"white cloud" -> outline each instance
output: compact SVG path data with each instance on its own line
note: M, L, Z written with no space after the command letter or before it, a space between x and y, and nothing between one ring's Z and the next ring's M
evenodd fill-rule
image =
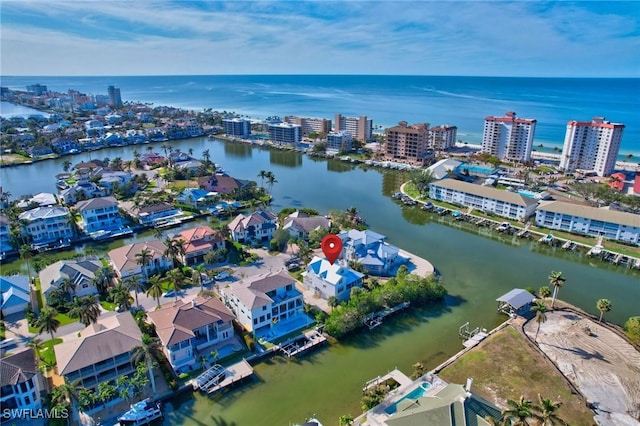
M612 14L599 15L578 4L550 4L545 7L529 2L322 2L315 3L275 2L204 3L203 10L189 3L100 1L44 2L37 1L15 2L3 2L2 49L2 74L120 75L137 74L338 73L497 75L636 75L640 65L637 17Z

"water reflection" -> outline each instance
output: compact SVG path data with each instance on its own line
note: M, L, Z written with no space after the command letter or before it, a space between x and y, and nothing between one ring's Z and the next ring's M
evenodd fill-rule
M301 167L302 165L302 154L297 152L290 151L284 150L270 150L270 163L275 165L279 165L292 168Z
M239 158L251 158L253 150L251 145L243 143L224 143L224 152L226 156L234 157Z
M353 170L355 166L351 164L337 160L328 160L327 163L327 170L329 171L342 173L340 172L347 172Z

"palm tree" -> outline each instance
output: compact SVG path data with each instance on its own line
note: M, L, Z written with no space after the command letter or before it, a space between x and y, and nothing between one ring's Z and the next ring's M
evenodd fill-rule
M63 163L63 170L65 173L69 172L70 169L72 164L71 161L67 160L66 159Z
M25 244L21 246L19 250L21 259L26 262L28 271L29 283L32 283L31 272L31 264L30 260L32 257L32 253L31 248L29 245Z
M33 349L36 356L39 361L42 361L41 352L44 348L43 346L43 342L39 338L35 337L30 337L27 342L27 346Z
M148 278L148 272L147 268L153 258L153 254L145 246L139 253L135 254L136 261L141 267L142 272L145 282Z
M555 402L550 399L545 399L538 395L538 397L540 404L538 407L540 414L539 418L541 426L569 425L565 420L558 416L557 411L564 404L561 402Z
M176 268L179 263L179 258L185 254L184 245L184 240L175 238L166 238L164 242L166 247L164 252L164 256L171 258L173 263L173 267Z
M162 355L162 347L159 339L152 337L145 333L142 336L140 345L132 349L132 363L137 364L144 361L147 365L153 393L157 394L155 380L153 372L153 364L161 359Z
M122 281L124 286L128 291L134 291L136 305L139 309L140 305L138 299L138 293L143 290L144 290L144 288L142 284L139 280L134 277L129 277Z
M261 186L264 190L264 179L267 178L269 172L265 171L266 170L262 170L258 173L258 177L261 178Z
M537 342L537 337L542 323L546 322L547 318L546 316L547 308L545 304L541 302L536 302L535 306L533 306L532 310L536 313L535 320L538 326L534 340L535 341Z
M38 330L38 334L42 334L44 332L50 333L51 339L53 342L54 338L54 332L56 332L60 325L60 321L56 318L55 318L58 313L54 308L44 307L41 311L36 323Z
M131 297L129 288L123 283L119 283L114 287L109 290L109 298L118 306L121 311L129 310L134 299ZM134 278L133 281L137 281Z
M147 295L152 298L156 299L158 309L160 306L160 298L163 293L163 290L159 275L152 275L148 280L148 286Z
M351 207L346 210L348 216L352 222L355 222L357 220L358 214L358 209L355 207Z
M279 182L277 181L273 172L269 171L266 175L267 183L269 186L269 194L271 194L274 183L275 183Z
M85 389L80 385L79 379L73 382L69 382L69 380L65 379L64 383L55 387L52 392L51 396L52 404L55 406L64 406L69 405L72 410L75 405L79 403L79 399L78 397L82 389Z
M100 293L105 293L110 285L111 285L115 276L114 272L110 266L103 266L98 270L93 279L95 285Z
M562 276L562 272L556 271L552 271L548 278L550 285L554 287L552 300L551 307L553 310L557 296L559 290L563 285L566 280L566 278Z
M507 400L507 404L509 408L503 411L503 415L506 421L509 421L511 426L528 426L536 424L534 422L540 418L534 413L537 408L531 401L521 396L519 401Z
M194 285L198 285L201 287L201 291L204 291L204 281L202 277L202 275L205 271L204 264L201 264L196 267L192 268L193 272L191 278L192 281Z
M186 282L186 279L182 272L178 269L173 269L166 275L172 283L174 292L175 299L176 303L178 298L178 293L184 286Z
M100 304L96 295L88 295L83 297L75 297L72 303L72 307L69 312L69 316L73 318L78 318L81 323L86 327L93 323L96 323L100 315Z
M210 165L211 161L211 158L209 149L205 149L202 153L202 157L204 161L204 162L207 166Z
M602 322L602 320L604 313L609 312L612 308L612 302L608 299L599 299L596 304L597 308L600 312L599 322Z
M331 309L332 311L337 305L338 307L339 302L338 299L334 296L330 296L327 300L327 302Z

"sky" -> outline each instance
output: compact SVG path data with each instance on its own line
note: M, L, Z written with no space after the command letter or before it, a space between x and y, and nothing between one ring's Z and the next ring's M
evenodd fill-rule
M78 0L72 1L0 0L0 75L70 76L80 75L340 74L519 76L578 77L640 77L640 1L555 1L344 1L245 1L223 2L214 1Z

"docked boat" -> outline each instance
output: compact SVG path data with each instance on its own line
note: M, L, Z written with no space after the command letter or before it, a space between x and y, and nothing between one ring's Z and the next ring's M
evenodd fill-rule
M156 420L163 418L160 402L153 402L150 397L146 399L132 405L131 404L131 409L118 418L117 426L137 426L146 425Z
M511 225L509 222L502 222L496 229L497 231L502 232L508 231L510 229Z

